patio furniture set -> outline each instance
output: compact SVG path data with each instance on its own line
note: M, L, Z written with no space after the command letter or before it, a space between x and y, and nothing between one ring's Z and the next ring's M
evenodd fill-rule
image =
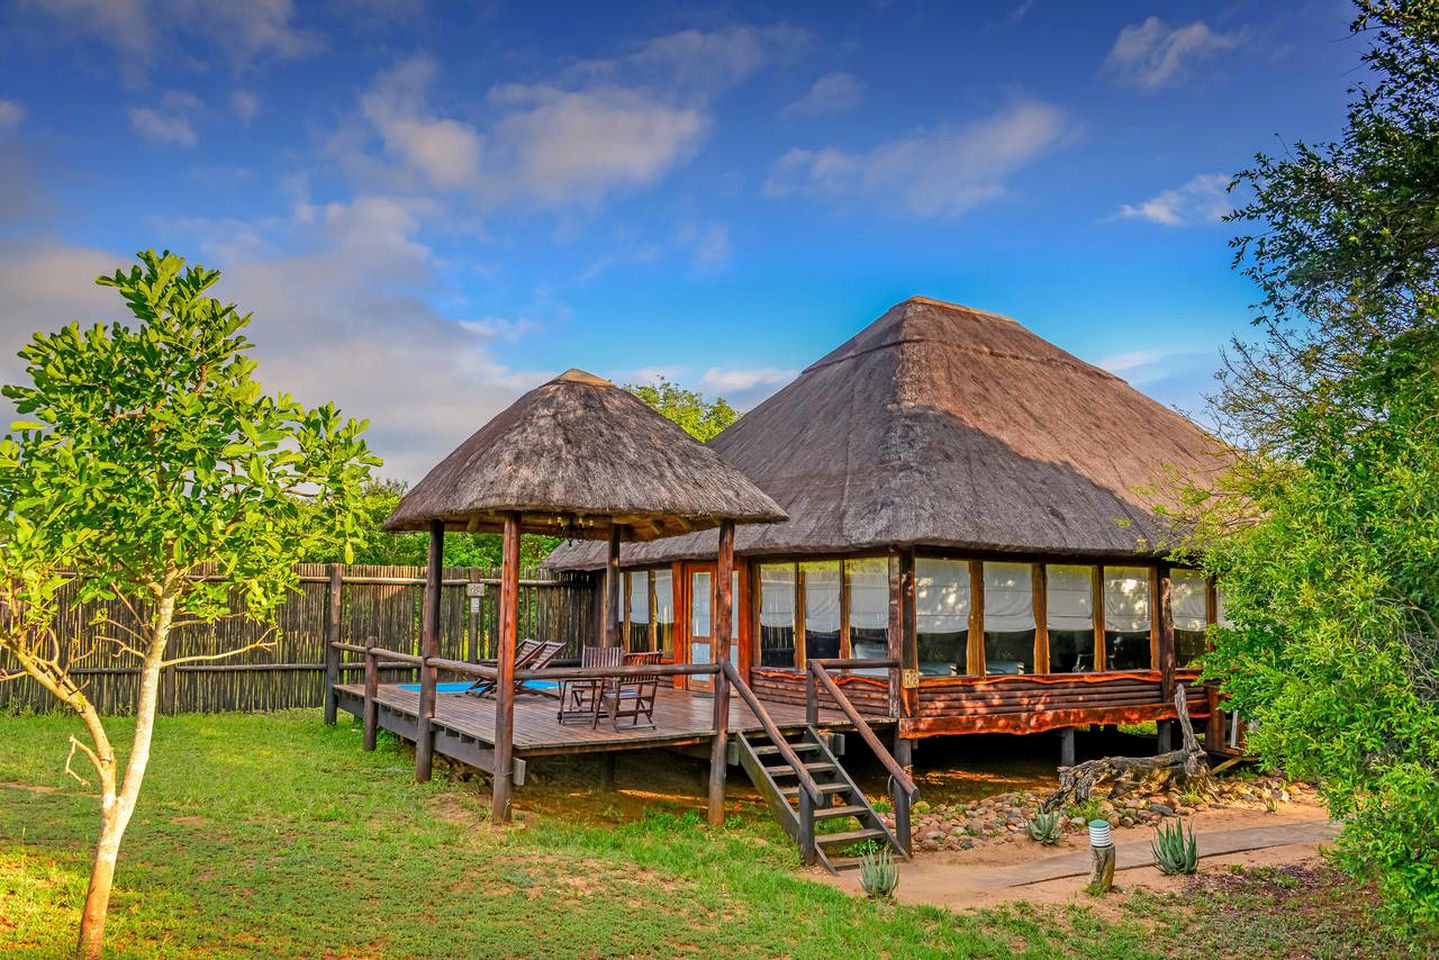
M581 651L580 668L590 670L614 670L612 674L583 678L564 677L550 684L532 680L514 681L514 695L531 694L556 698L559 704L557 718L560 724L588 722L596 730L602 717L607 717L613 730L655 728L653 716L659 681L659 676L627 673L623 668L661 664L662 650L628 652L618 647L586 646ZM550 667L564 648L562 643L525 639L516 651L515 671L542 671ZM482 698L495 696L497 679L481 678L465 690L465 694Z

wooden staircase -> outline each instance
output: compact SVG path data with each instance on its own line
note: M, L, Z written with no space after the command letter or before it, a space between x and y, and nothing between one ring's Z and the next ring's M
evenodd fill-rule
M847 849L869 842L892 848L901 859L910 859L904 846L898 841L838 759L823 735L811 724L795 739L786 739L786 745L815 784L823 802L817 804L804 789L794 765L786 760L780 747L765 733L754 734L754 740L741 733L735 736L741 766L774 811L782 827L798 842L806 863L817 861L833 872L858 866L860 857Z

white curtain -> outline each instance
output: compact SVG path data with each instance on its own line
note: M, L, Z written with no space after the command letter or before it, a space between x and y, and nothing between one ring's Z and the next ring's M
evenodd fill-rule
M865 629L885 629L888 625L889 605L888 562L887 558L866 558L844 562L849 586L849 623L852 628Z
M713 598L713 590L712 575L706 571L696 571L691 573L691 624L690 631L692 637L707 637L711 635L711 621ZM709 662L696 660L695 662Z
M1046 617L1048 629L1058 631L1081 631L1093 629L1093 609L1092 568L1087 566L1049 565L1046 569Z
M1027 563L995 563L985 562L983 566L984 590L984 630L996 632L1020 632L1035 629L1032 586L1032 567Z
M967 630L970 605L969 567L967 562L919 557L916 561L916 625L919 633L953 633Z
M796 582L794 564L766 564L761 566L760 624L766 627L785 627L793 629L794 625Z
M1150 627L1150 578L1148 569L1140 567L1104 567L1104 590L1105 624L1107 630L1118 632L1136 632L1147 631Z
M1173 569L1171 576L1171 604L1172 616L1175 628L1179 630L1201 632L1206 629L1207 610L1206 595L1206 582L1202 573L1193 570Z
M668 569L654 571L654 588L656 600L656 622L662 624L672 624L674 620L674 613L672 572Z
M805 586L805 624L807 633L837 633L840 626L840 600L841 570L839 561L817 561L800 564Z
M636 571L629 574L629 619L632 624L649 624L649 571Z

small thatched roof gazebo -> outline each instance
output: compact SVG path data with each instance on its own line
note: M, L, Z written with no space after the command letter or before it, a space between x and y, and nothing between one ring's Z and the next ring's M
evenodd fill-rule
M470 437L411 489L384 526L388 531L429 530L430 538L422 633L422 654L438 654L439 595L445 530L503 533L499 622L494 799L493 817L508 821L512 773L513 687L521 533L533 533L609 541L604 610L603 644L614 645L619 594L619 544L719 528L719 586L726 596L716 605L716 664L728 655L730 602L728 598L735 523L781 522L788 517L773 500L718 454L611 382L574 368L521 397ZM433 715L434 677L422 681L421 723ZM417 742L417 770L423 779L429 770L427 736ZM728 701L722 675L716 679L716 700ZM724 737L716 737L717 751L724 751Z

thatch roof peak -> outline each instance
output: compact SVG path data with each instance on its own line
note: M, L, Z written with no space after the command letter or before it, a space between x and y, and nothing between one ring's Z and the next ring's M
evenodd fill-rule
M713 449L700 443L628 392L603 379L574 368L522 396L467 439L408 492L386 524L388 530L424 529L437 519L451 529L492 532L501 527L507 514L521 513L523 531L583 538L604 538L617 526L625 539L645 540L711 528L728 519L743 523L777 522L787 517L775 502Z
M1218 444L1188 419L1131 388L1125 381L1068 353L1008 317L927 298L911 298L896 305L711 441L712 446L763 486L791 516L787 523L739 531L735 547L743 553L801 555L921 546L1040 555L1113 558L1154 551L1164 532L1150 508L1149 492L1175 474L1200 481L1222 466ZM685 538L632 550L625 562L704 555L699 546ZM591 566L596 555L578 548L556 553L555 566Z

